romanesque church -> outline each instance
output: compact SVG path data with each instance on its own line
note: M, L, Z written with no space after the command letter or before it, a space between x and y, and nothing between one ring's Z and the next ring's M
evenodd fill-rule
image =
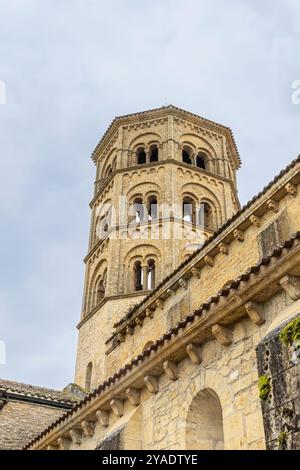
M91 216L88 252L85 259L85 274L82 309L78 324L78 343L74 383L59 391L4 380L0 380L0 447L31 450L140 449L154 450L175 449L199 450L206 449L300 449L299 373L300 351L300 156L296 159L243 207L239 203L236 175L241 163L234 137L229 128L174 106L164 107L115 118L91 154L96 174L90 206Z

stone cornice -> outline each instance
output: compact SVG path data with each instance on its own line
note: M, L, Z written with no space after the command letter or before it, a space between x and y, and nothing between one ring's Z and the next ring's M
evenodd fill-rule
M119 128L123 125L129 125L133 123L138 123L150 119L160 119L166 116L176 116L180 118L188 120L196 125L204 127L220 133L226 136L229 140L231 151L235 161L236 168L239 168L241 162L236 144L232 132L230 128L207 119L172 105L136 113L130 114L117 117L113 120L94 150L92 154L92 160L96 163L100 153L104 151L109 142L114 139Z
M237 206L240 207L239 201L236 195L236 189L234 183L231 179L225 177L202 169L194 165L188 164L178 160L172 158L168 158L168 159L155 162L148 163L140 165L136 165L128 167L115 170L110 175L105 182L105 183L93 198L88 205L92 208L102 194L113 179L115 175L139 171L149 168L151 168L168 164L174 164L180 167L185 168L215 179L223 181L230 184Z
M257 326L265 320L249 313L249 303L255 300L264 301L282 288L280 281L291 271L300 275L300 232L298 232L279 247L275 248L272 254L250 268L238 278L231 282L229 286L218 293L159 338L146 350L131 361L114 374L71 410L66 413L24 447L24 449L41 449L52 443L75 426L84 419L92 419L98 410L109 410L112 398L126 399L126 391L129 387L140 389L145 386L144 377L158 376L166 372L166 366L172 362L175 353L177 363L188 355L188 345L195 343L201 344L207 339L215 339L225 345L230 343L229 338L231 324L246 316ZM164 361L168 362L165 367Z
M100 308L108 301L111 300L115 300L124 298L137 297L141 297L147 295L148 291L136 291L138 292L128 293L116 294L116 295L104 297L101 302L97 305L85 316L80 321L77 326L77 329L80 329L82 325L84 325L91 317L95 315Z

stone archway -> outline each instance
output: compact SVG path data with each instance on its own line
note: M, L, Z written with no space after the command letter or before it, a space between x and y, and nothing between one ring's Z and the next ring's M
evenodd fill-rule
M186 425L186 450L220 450L224 449L223 417L221 404L217 395L213 390L206 388L197 393L197 394L193 399L188 410Z

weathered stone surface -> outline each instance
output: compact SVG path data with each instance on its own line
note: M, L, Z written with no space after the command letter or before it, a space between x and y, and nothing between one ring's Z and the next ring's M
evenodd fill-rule
M279 340L279 333L291 320L291 318L273 331L261 342L257 348L258 372L262 375L270 377L271 391L270 397L261 403L262 407L267 448L272 449L278 448L278 440L281 433L287 433L286 449L296 448L298 440L297 431L298 433L300 422L300 412L299 408L300 396L300 366L293 363L290 348Z

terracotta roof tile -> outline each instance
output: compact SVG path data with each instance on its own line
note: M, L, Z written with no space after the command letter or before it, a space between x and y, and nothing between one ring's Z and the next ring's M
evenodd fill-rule
M22 396L36 397L41 399L63 403L74 403L79 400L72 395L65 391L60 391L43 387L36 386L13 381L0 379L0 392L18 394Z

